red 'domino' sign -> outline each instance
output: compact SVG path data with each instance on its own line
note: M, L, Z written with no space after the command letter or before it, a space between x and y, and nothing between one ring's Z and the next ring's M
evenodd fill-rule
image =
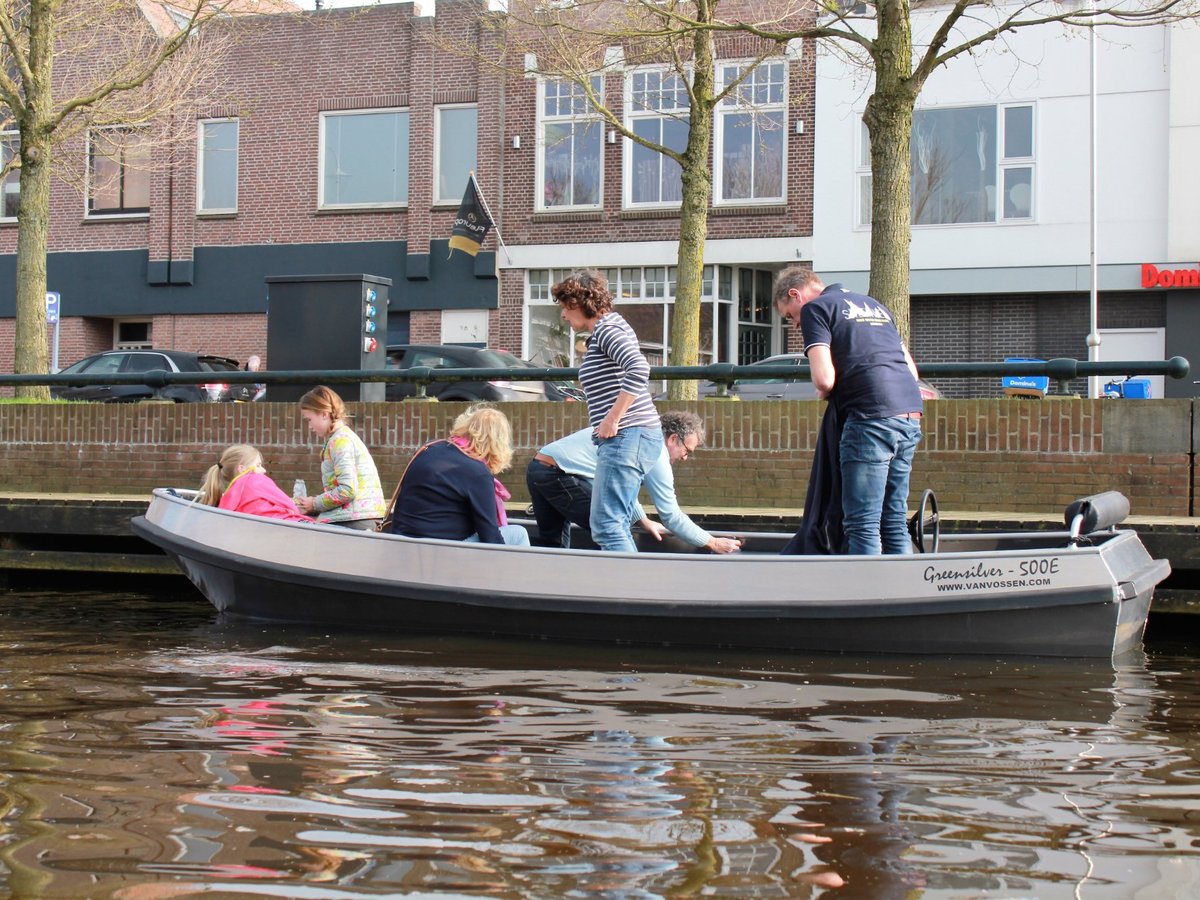
M1165 288L1178 287L1200 287L1200 268L1186 269L1160 269L1152 264L1144 263L1141 268L1142 272L1141 283L1143 288L1161 287Z

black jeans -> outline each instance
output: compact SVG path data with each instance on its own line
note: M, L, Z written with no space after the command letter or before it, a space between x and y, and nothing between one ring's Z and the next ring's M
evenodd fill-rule
M527 465L526 482L539 532L533 543L538 546L555 547L569 547L569 524L573 523L586 531L589 527L592 490L592 482L588 479L553 468L533 459Z

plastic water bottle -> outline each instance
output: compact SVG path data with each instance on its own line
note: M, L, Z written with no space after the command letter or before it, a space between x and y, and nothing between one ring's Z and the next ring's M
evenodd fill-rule
M304 479L296 479L294 483L292 496L294 500L307 496L307 489Z

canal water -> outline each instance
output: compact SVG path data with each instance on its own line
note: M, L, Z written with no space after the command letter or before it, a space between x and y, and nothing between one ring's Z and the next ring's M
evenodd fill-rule
M602 897L1131 898L1196 897L1200 892L1200 677L1195 646L1150 641L1145 659L1117 667L1098 662L759 654L315 632L223 621L191 591L180 595L0 593L0 896L155 898L195 896L329 898L381 896Z

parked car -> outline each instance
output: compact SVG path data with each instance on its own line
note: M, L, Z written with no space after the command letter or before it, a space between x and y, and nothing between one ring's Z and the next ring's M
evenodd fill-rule
M778 399L816 399L816 391L811 381L807 379L780 377L760 380L739 380L730 385L729 393L743 400ZM801 353L787 353L773 356L757 361L750 365L807 365L806 357ZM921 378L919 384L923 400L940 399L940 390ZM718 384L706 380L699 385L699 397L707 397L717 393Z
M531 364L504 350L457 345L429 345L408 344L387 346L388 367L402 370L420 367L441 368L463 368L508 369L535 368ZM426 389L428 395L444 401L471 401L482 400L500 402L565 399L565 394L559 385L535 381L492 379L429 383ZM388 400L401 400L417 394L416 383L387 383L385 395Z
M253 385L231 386L221 381L219 373L239 370L238 361L224 357L173 350L113 350L94 354L61 370L59 374L107 375L121 373L142 373L157 370L172 372L214 372L213 381L202 384L171 384L160 389L138 384L94 384L78 386L52 386L51 395L60 399L105 402L132 402L153 398L167 399L178 402L222 401L249 398ZM239 396L246 391L247 397Z
M545 381L547 398L552 400L575 401L585 401L585 395L581 386L575 381ZM546 347L542 349L524 361L527 366L541 368L573 368L572 363L560 352L555 352ZM582 360L582 351L573 366L577 367Z

